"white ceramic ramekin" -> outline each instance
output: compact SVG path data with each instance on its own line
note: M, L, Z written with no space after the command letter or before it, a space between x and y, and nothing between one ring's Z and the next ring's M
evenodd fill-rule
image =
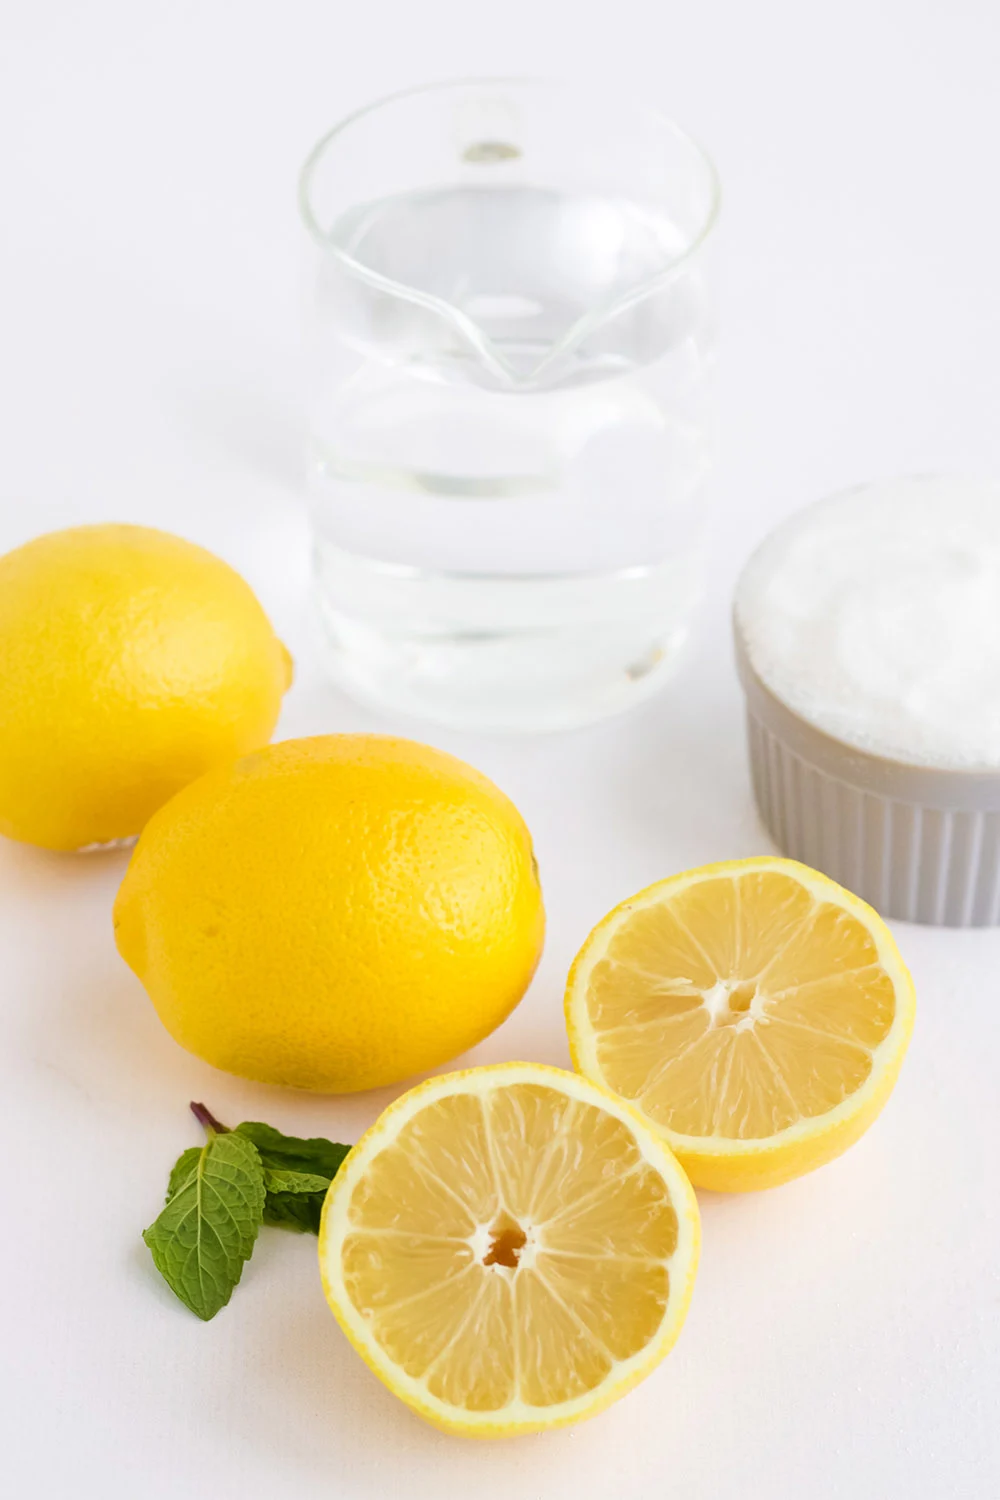
M914 922L953 926L983 926L1000 924L1000 773L942 770L905 764L863 752L821 731L777 698L753 670L738 622L736 626L737 666L746 697L750 763L755 796L762 819L776 844L785 854L824 872L872 904L882 915Z

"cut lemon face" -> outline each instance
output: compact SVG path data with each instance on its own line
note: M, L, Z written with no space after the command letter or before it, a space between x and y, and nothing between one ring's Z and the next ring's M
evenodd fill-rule
M793 861L767 857L710 866L665 880L619 906L590 934L571 971L565 1001L573 1064L586 1076L625 1098L670 1145L696 1185L730 1192L780 1184L830 1160L856 1141L874 1120L892 1090L911 1034L914 1016L914 986L888 928L870 907L826 877Z
M540 1065L515 1063L474 1069L430 1080L395 1101L351 1152L333 1182L324 1207L319 1246L321 1275L330 1306L351 1342L384 1384L418 1413L444 1429L484 1437L539 1430L575 1421L602 1409L642 1379L669 1350L681 1329L691 1294L699 1246L698 1210L690 1185L672 1154L623 1103L576 1075Z

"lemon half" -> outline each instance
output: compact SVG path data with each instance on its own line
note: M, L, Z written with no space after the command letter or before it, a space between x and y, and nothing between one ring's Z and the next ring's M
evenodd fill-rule
M793 861L766 857L710 866L675 876L622 903L590 934L571 970L566 995L566 1012L573 1063L584 1075L623 1096L672 1147L696 1185L723 1190L742 1190L777 1185L828 1161L855 1142L877 1116L894 1086L913 1028L914 986L889 930L873 909L829 879Z
M348 1338L380 1379L417 1413L446 1430L482 1437L509 1435L562 1425L598 1412L641 1380L666 1354L679 1334L690 1300L699 1247L699 1214L691 1187L672 1154L623 1103L574 1074L539 1065L514 1063L468 1070L432 1079L395 1101L349 1154L327 1196L320 1233L320 1268L328 1301Z

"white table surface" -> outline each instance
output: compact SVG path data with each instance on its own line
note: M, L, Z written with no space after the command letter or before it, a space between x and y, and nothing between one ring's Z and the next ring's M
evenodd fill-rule
M363 0L176 0L171 4L9 0L0 19L0 548L77 520L126 519L166 526L216 549L250 577L300 662L279 735L373 727L420 734L480 765L518 801L536 836L551 923L546 956L530 995L473 1060L525 1057L566 1064L560 990L570 958L595 920L627 893L682 867L768 848L751 805L726 619L732 579L751 545L789 509L840 486L905 470L1000 474L1000 199L998 192L1000 12L985 0L845 0L823 8L789 0L620 0L595 8L560 0ZM1000 1487L1000 1226L997 1179L1000 933L896 929L917 981L921 1012L907 1065L886 1114L847 1158L787 1188L743 1199L703 1195L704 1255L691 1315L677 1350L640 1389L600 1419L566 1432L486 1447L441 1435L407 1413L360 1364L324 1308L312 1240L265 1232L232 1304L209 1326L190 1317L158 1280L138 1233L157 1212L169 1163L196 1135L186 1101L203 1098L225 1120L259 1116L290 1130L353 1140L392 1093L333 1100L266 1089L213 1072L173 1044L113 946L109 911L126 856L60 857L6 843L0 847L0 1105L5 1152L0 1463L10 1495L171 1500L390 1496L530 1500L681 1496L689 1500L881 1500L994 1496ZM300 498L295 170L311 141L344 112L390 89L440 76L530 71L623 84L671 111L711 147L724 178L721 528L710 600L682 673L659 699L622 720L570 736L518 741L478 739L375 718L322 684L305 608L307 540Z

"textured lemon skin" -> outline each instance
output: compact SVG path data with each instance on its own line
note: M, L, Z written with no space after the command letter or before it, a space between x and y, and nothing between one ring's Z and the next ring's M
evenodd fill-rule
M449 755L406 740L370 735L334 735L282 742L210 773L182 791L150 820L134 852L114 907L118 949L144 984L166 1027L180 1044L219 1068L248 1078L324 1092L350 1092L392 1083L444 1062L482 1039L510 1013L529 984L543 946L544 910L530 836L517 808L485 777Z
M136 835L153 812L183 786L214 765L268 742L292 673L290 660L249 586L219 558L185 540L151 528L112 524L75 528L42 536L0 558L0 834L59 851Z
M333 1222L339 1202L354 1189L358 1167L376 1154L381 1144L396 1133L398 1119L409 1117L424 1103L469 1083L488 1082L525 1082L572 1090L573 1075L548 1065L515 1061L468 1069L429 1079L394 1100L351 1150L331 1184L323 1205L318 1246L321 1282L328 1304L347 1339L369 1368L392 1393L426 1421L446 1433L480 1440L515 1437L566 1427L601 1413L645 1379L675 1346L690 1308L701 1251L701 1222L697 1201L689 1180L679 1171L672 1152L625 1100L589 1080L582 1080L594 1103L607 1103L619 1117L628 1120L640 1140L649 1136L675 1169L671 1176L671 1192L676 1211L687 1227L691 1245L684 1276L672 1285L669 1311L656 1337L625 1374L584 1397L527 1420L470 1412L459 1416L454 1409L415 1394L386 1357L369 1340L360 1336L342 1280L330 1271L334 1255Z
M647 1127L664 1138L696 1188L724 1192L748 1192L782 1185L835 1159L861 1138L881 1112L895 1086L912 1035L916 1009L914 983L888 927L872 907L822 873L800 863L772 855L713 864L660 881L616 906L591 932L570 968L565 995L565 1016L573 1068L603 1087L609 1087L601 1072L587 1016L586 987L590 971L626 915L637 905L663 898L692 880L728 877L765 870L797 875L818 899L832 901L867 926L877 946L881 963L895 982L897 1011L890 1034L877 1050L877 1066L862 1088L831 1112L814 1119L805 1119L765 1140L736 1141L719 1137L692 1137L673 1131L642 1115Z

